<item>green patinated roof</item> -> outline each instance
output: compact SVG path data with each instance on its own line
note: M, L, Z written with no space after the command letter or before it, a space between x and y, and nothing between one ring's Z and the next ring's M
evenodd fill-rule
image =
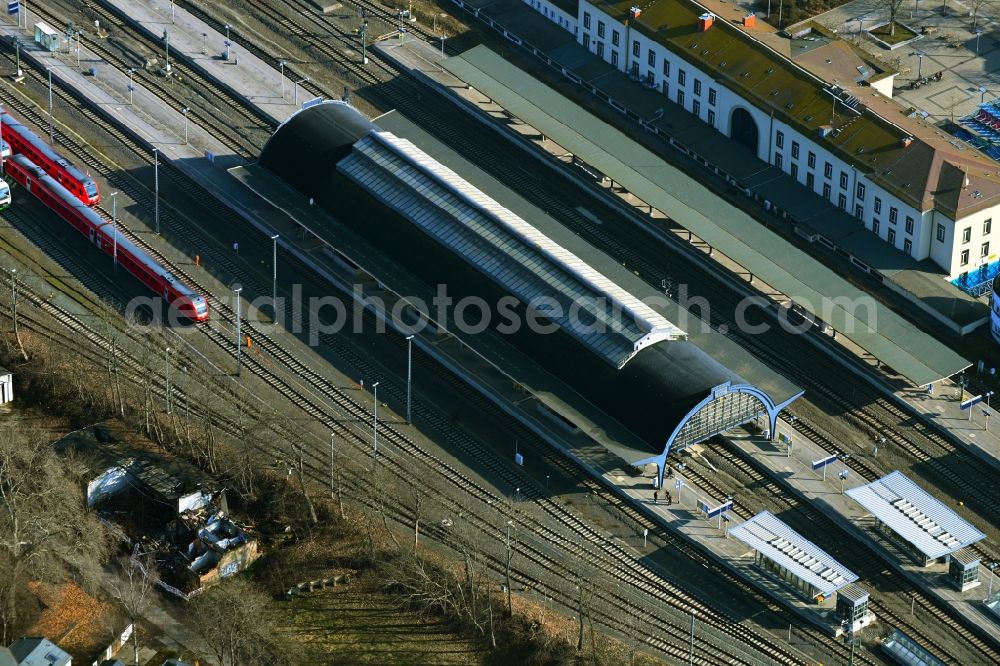
M749 270L808 311L830 324L836 331L920 386L957 373L970 365L968 361L869 296L737 208L728 203L630 138L484 47L480 46L444 62L446 68L572 153L584 160ZM870 301L873 307L847 310L832 299Z

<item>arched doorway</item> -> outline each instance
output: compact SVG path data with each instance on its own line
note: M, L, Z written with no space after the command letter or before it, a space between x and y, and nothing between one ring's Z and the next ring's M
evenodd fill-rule
M730 134L731 138L744 145L754 152L755 155L759 153L759 131L756 122L748 111L743 108L737 108L733 110L730 126Z

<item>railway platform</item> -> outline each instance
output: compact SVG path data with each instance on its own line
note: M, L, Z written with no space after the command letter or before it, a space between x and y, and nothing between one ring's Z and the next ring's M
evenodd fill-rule
M869 367L872 372L858 375L895 398L898 404L914 410L925 419L948 432L956 444L967 449L1000 470L1000 423L995 418L997 411L985 402L972 408L972 421L969 410L961 410L962 390L953 378L946 378L934 384L931 392L924 386L918 387L883 374L883 367L869 354L844 336L837 336L835 340L823 338L817 344L834 358L849 357ZM557 159L566 155L564 149L518 118L516 112L504 108L447 71L442 65L442 56L433 46L413 39L378 44L374 47L419 77L437 86L442 91L470 104L468 109L481 111L479 118L484 122L494 122ZM748 276L754 287L772 298L785 299L783 295L753 276L747 269L719 252L709 252L707 256L732 275ZM609 191L647 215L649 206L626 192L618 192L610 182ZM657 233L663 236L673 233L682 238L684 232L660 227ZM749 283L734 284L739 290L749 293ZM965 374L974 374L976 369L970 368ZM989 430L986 425L992 420L993 425ZM970 389L974 394L983 392Z

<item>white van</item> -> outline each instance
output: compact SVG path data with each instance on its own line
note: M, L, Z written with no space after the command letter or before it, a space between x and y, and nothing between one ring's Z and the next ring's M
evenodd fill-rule
M8 184L4 180L0 179L0 210L1 210L9 206L12 200L10 188Z

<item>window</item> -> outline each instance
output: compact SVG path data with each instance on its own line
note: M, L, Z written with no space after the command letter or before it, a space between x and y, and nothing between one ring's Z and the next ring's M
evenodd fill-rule
M633 56L638 57L639 57L640 53L640 45L638 41L634 39L632 47L633 55Z
M584 28L588 30L591 26L591 17L589 13L588 12L584 12L583 18Z
M983 229L982 234L985 236L991 234L991 225L992 221L990 217L990 219L986 219L983 223Z
M715 127L716 115L713 110L709 110L707 114L707 122L713 127Z
M709 88L708 100L710 105L714 106L717 101L717 91L713 88Z
M862 205L860 204L856 204L855 207L855 216L860 219L863 219L864 215L864 209Z
M838 195L838 207L842 210L846 210L847 202L847 196L842 193Z
M776 132L775 143L778 148L783 148L784 140L784 134L780 130Z
M831 196L831 187L829 183L824 183L823 188L823 197L829 199Z
M815 168L816 164L816 154L810 151L807 158L807 164L809 168Z
M945 235L946 231L944 225L939 223L936 230L936 236L938 241L943 242L945 241Z
M890 207L889 213L890 223L896 223L898 219L898 211L896 207Z
M650 48L647 55L647 62L650 67L655 67L656 63L656 53Z
M833 165L831 163L827 162L824 167L824 176L829 179L832 178L833 169Z
M651 70L647 72L645 77L646 81L646 84L652 88L655 84L655 73Z
M876 235L878 235L880 230L880 220L876 219L873 219L873 223L872 230Z
M989 249L990 243L988 242L984 242L981 246L981 252L980 256L983 257L987 257L989 254Z
M896 230L890 228L887 233L887 239L889 243L895 246L896 238Z
M694 100L692 104L692 113L699 117L700 119L700 101L696 100Z
M597 33L598 37L603 38L605 37L605 23L602 21L598 21L597 28Z
M969 262L969 251L970 250L966 249L961 252L960 259L960 265L963 266L967 265Z
M686 82L686 72L682 69L678 69L678 84L683 86Z
M604 54L604 42L597 42L597 50L596 52L599 57L603 58Z
M863 201L864 201L866 192L866 186L862 183L857 183L857 199Z
M971 227L966 227L962 233L962 243L964 244L970 242L971 238Z
M663 94L669 99L669 82L665 80L662 83L663 90Z
M815 185L815 175L811 172L807 172L806 177L806 186L811 189L814 189Z
M670 73L670 61L665 58L663 62L663 74L665 77L669 77Z
M905 253L910 254L912 254L912 241L908 239L904 239L903 248Z
M841 172L839 179L841 189L847 189L848 185L848 174L845 172Z
M694 94L700 96L702 92L702 80L696 79L693 83Z
M633 61L631 64L631 69L630 74L633 78L638 79L639 75L639 67L638 63Z
M790 172L792 177L796 180L797 180L798 176L798 167L797 163L793 162L790 166Z
M783 155L780 153L775 153L775 161L774 161L776 168L777 166L780 170L783 166Z
M585 49L589 49L590 43L590 36L588 33L584 33L583 38L583 45Z
M799 142L793 141L791 145L791 155L793 159L798 159L800 154L800 147Z
M914 220L912 216L907 216L905 223L905 232L908 234L913 234L914 228Z
M678 92L677 90L677 96L676 100L678 105L684 106L685 96L684 91L679 90Z
M876 214L880 214L882 210L882 200L878 197L874 197L874 211Z
M616 51L612 51L611 56L611 64L615 67L619 66L618 65L619 59L618 52Z

